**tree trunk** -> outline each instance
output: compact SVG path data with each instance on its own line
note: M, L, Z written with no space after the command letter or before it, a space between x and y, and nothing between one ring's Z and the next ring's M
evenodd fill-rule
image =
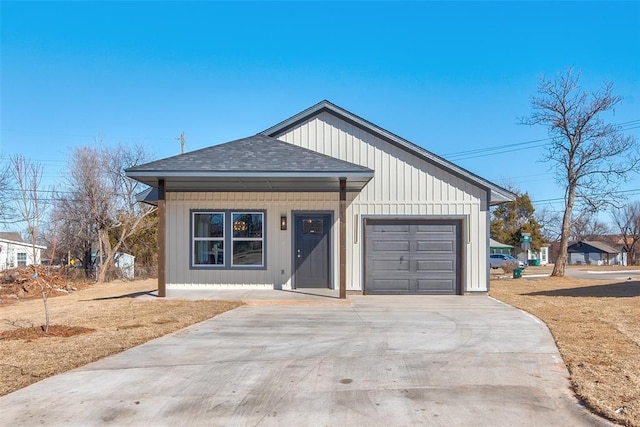
M560 243L559 252L558 256L555 262L553 271L552 271L551 276L558 277L564 277L568 254L568 244L570 233L572 211L575 199L575 184L571 183L570 182L567 202L564 213L563 218Z
M108 230L107 228L98 230L99 235L100 247L99 261L100 259L97 282L101 283L106 282L106 274L111 261L112 255L111 245L109 239Z

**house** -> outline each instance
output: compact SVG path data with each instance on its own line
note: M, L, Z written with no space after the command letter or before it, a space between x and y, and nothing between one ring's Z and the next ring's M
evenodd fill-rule
M213 287L287 289L322 288L337 289L342 299L348 292L371 294L457 294L487 292L489 288L489 208L493 205L514 200L514 194L328 101L323 101L258 134L226 143L136 166L126 170L127 175L154 188L147 196L155 195L159 211L159 253L158 294L163 297L168 289Z
M31 243L24 242L19 232L0 232L0 270L5 270L17 267L31 265L40 265L41 261L41 251L46 249L46 246L36 245L35 258L34 260L33 249Z
M568 246L568 259L567 263L571 265L579 264L600 265L627 265L626 253L621 249L617 249L604 242L596 241L579 241Z
M114 265L119 271L120 275L123 279L132 280L135 278L135 256L127 253L121 252L116 252L113 257L114 261Z
M515 248L514 246L502 243L490 238L490 254L505 254L512 255L513 257Z
M531 249L527 250L523 250L520 248L499 242L493 239L490 239L490 254L508 254L514 256L518 259L530 265L547 265L549 258L549 249L548 245L542 246L538 252Z
M531 249L521 252L518 257L523 259L530 265L539 265L543 266L549 264L549 245L542 245L538 251Z

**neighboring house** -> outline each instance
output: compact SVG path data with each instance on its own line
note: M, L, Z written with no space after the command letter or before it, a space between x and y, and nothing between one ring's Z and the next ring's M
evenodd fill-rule
M497 241L493 239L490 239L490 254L506 254L514 256L514 252L515 248L514 246L502 243Z
M116 252L114 255L114 265L120 272L122 278L129 280L133 280L135 276L135 271L134 267L135 261L135 256L122 252Z
M549 262L549 245L543 245L538 252L531 249L523 252L518 256L527 261L528 265L547 265Z
M167 288L257 288L286 289L323 288L338 289L342 299L348 291L369 294L458 294L489 291L489 209L492 205L515 200L514 194L414 144L327 101L323 101L256 135L126 169L127 175L156 189L146 193L147 201L157 203L159 211L159 254L158 295L164 296Z
M626 253L621 250L613 247L606 243L597 241L581 241L568 245L568 264L573 265L587 264L592 265L627 265Z
M41 261L41 251L46 249L46 246L36 245L36 249L35 260L33 256L33 248L31 244L24 241L18 232L0 232L0 270L5 270L17 267L31 265L40 265Z

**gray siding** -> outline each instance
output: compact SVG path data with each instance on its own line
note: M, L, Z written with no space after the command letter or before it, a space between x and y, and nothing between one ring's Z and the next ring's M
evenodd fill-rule
M376 175L359 194L350 194L347 213L347 250L347 289L360 289L363 278L362 259L362 217L376 215L404 216L467 215L467 234L464 238L465 251L463 286L466 291L488 291L488 228L489 216L487 203L488 195L486 191L415 156L326 112L324 112L276 137L281 140L328 155L373 169Z
M292 239L291 235L293 226L291 211L334 211L334 222L331 233L333 243L338 241L337 215L339 202L337 193L239 193L189 192L187 193L167 193L167 244L170 248L166 262L167 280L167 288L212 286L221 287L260 287L271 288L283 286L286 288L291 286L292 263L291 252ZM266 269L233 269L223 270L190 268L190 213L191 209L224 210L230 209L247 210L262 209L266 210L265 236L266 240ZM339 277L336 269L339 265L337 257L338 251L333 248L332 277ZM286 231L280 230L280 216L287 214L288 226Z

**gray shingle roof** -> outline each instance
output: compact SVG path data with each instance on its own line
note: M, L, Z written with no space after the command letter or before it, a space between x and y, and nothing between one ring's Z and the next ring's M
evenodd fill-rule
M597 250L595 251L597 252L612 254L620 253L620 250L614 248L607 244L603 242L597 241L588 241L583 241L577 242L568 246L568 251L576 253L585 252L595 252L588 249L590 247Z
M196 172L342 172L348 173L355 172L372 172L370 169L325 155L275 139L265 135L259 134L253 136L159 160L127 169L127 173L132 172L150 171L159 172L189 171Z
M347 191L360 191L374 175L374 171L370 169L287 143L266 135L259 134L254 136L163 159L126 169L126 175L152 187L158 187L160 178L165 181L165 191L337 191L341 177L347 179ZM148 201L152 194L141 195Z

